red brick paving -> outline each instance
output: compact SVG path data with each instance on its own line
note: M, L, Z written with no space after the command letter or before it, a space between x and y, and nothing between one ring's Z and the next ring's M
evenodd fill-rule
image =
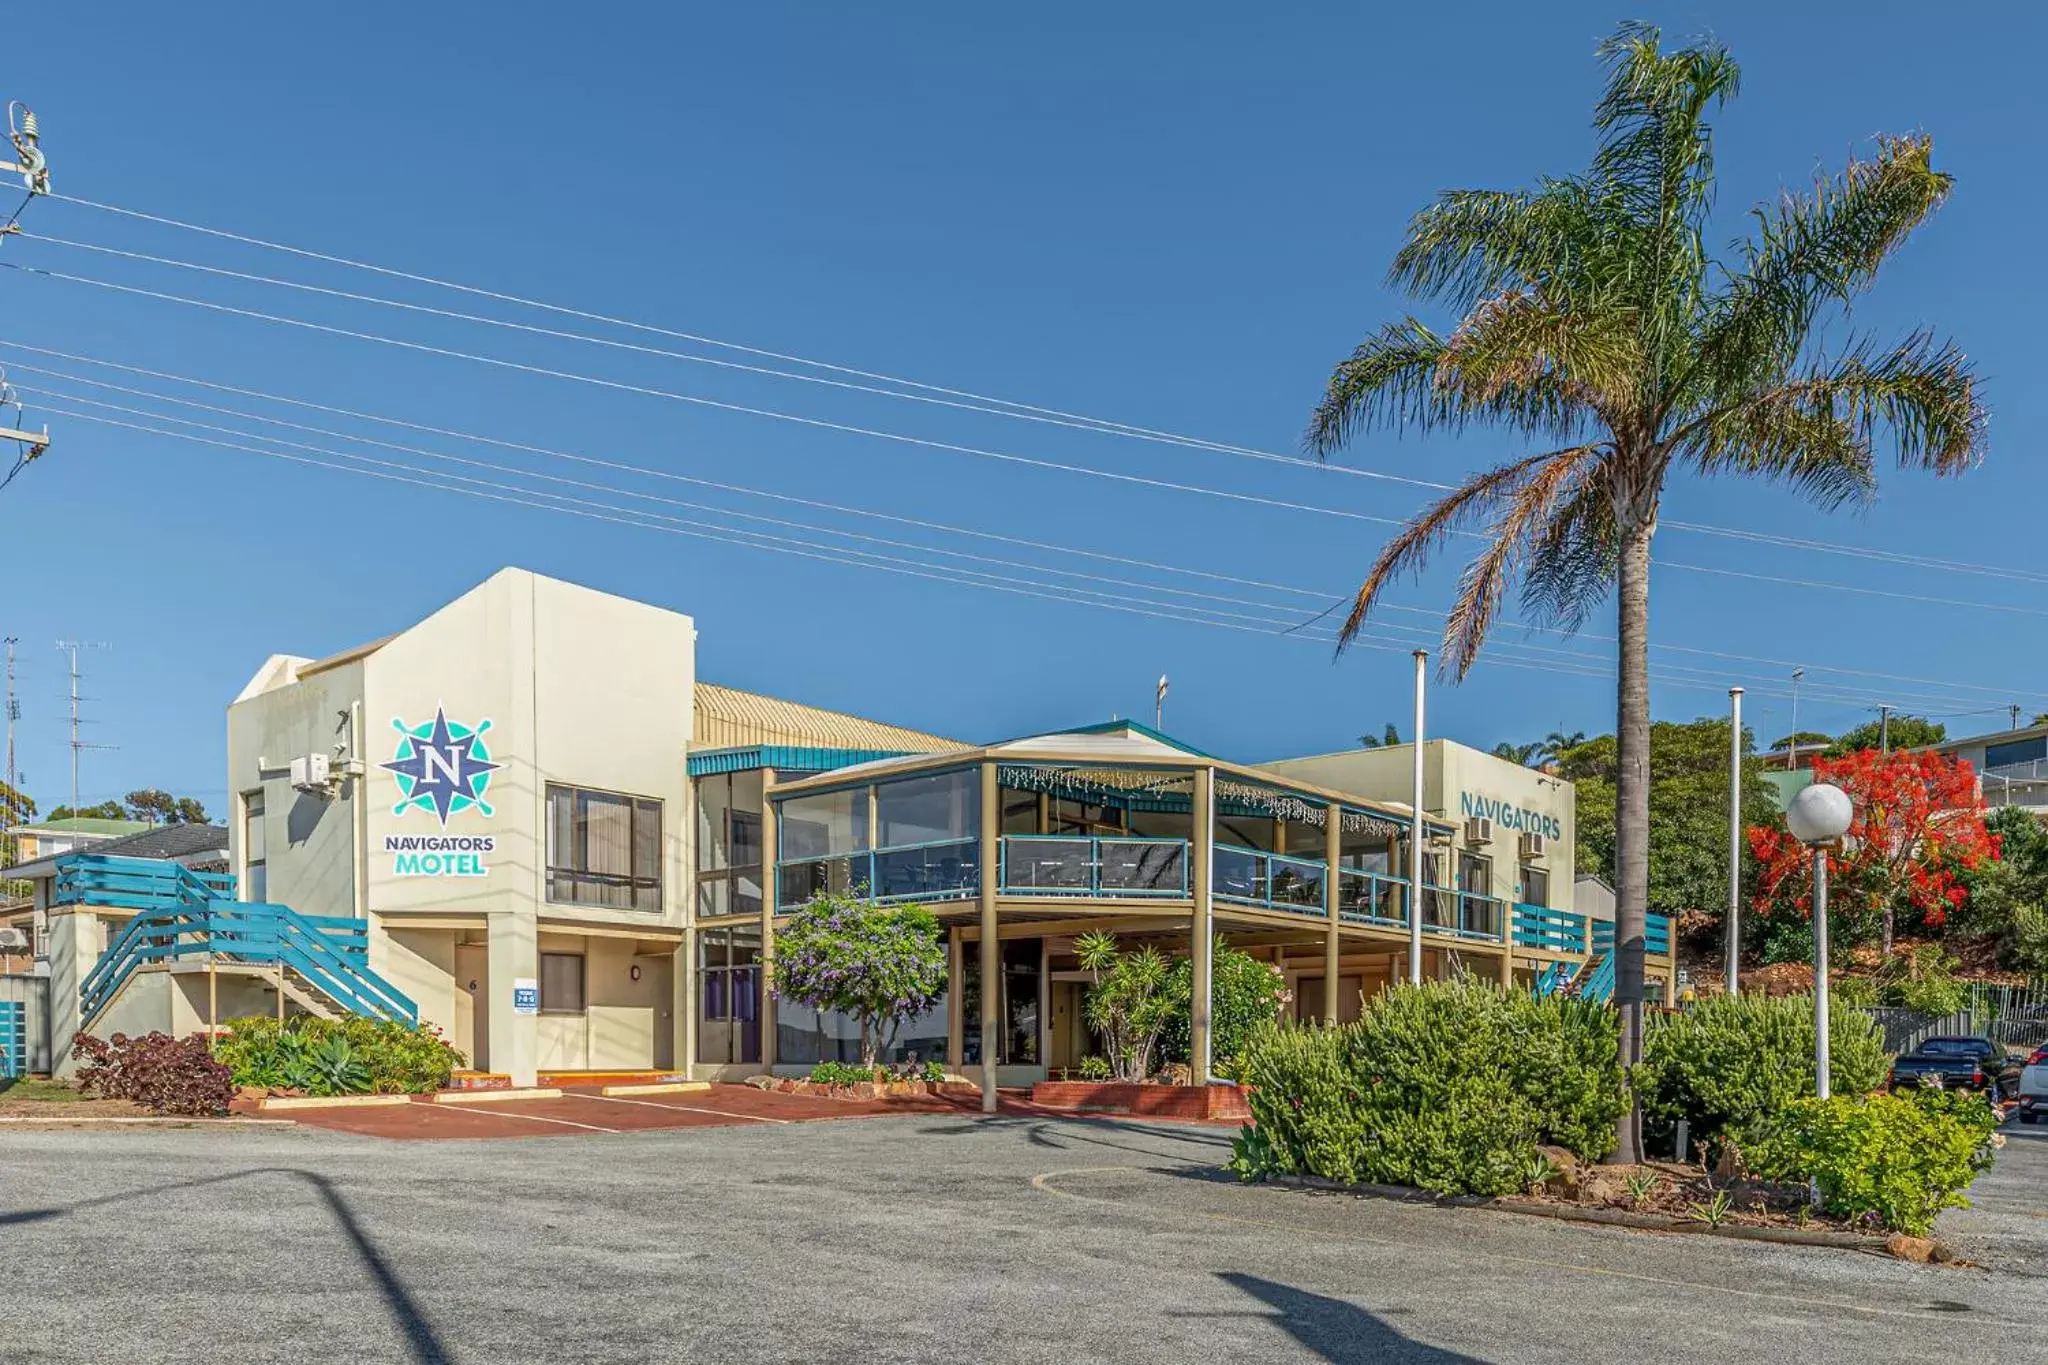
M299 1110L289 1116L305 1126L390 1139L480 1139L610 1133L684 1127L751 1126L926 1113L980 1115L978 1097L931 1097L848 1101L764 1091L748 1085L720 1084L705 1092L606 1098L593 1091L569 1091L559 1098L440 1105L421 1098L408 1105ZM1000 1116L1054 1118L1096 1117L1034 1105L1022 1090L1000 1094Z

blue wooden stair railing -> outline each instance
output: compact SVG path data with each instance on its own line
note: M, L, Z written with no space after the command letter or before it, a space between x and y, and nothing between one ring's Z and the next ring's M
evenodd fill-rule
M1567 990L1578 968L1578 964L1559 961L1550 963L1537 977L1532 992L1539 998L1547 997Z
M367 937L362 922L353 919L306 916L280 904L240 902L232 899L232 879L193 872L174 862L79 854L60 859L54 903L99 905L138 911L80 983L81 1011L88 1024L113 1001L137 969L192 958L283 967L345 1011L374 1018L417 1022L417 1005L367 966Z
M1573 993L1579 998L1603 1004L1611 999L1615 981L1615 964L1613 952L1608 951L1578 976Z

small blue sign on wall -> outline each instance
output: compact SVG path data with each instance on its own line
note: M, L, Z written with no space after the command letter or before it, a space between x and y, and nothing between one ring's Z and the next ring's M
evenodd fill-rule
M535 979L517 979L513 982L512 999L514 1013L521 1015L537 1015L540 1005L538 983Z

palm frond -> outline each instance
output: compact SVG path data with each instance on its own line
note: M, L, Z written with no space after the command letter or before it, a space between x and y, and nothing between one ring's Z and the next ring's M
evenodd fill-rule
M1578 447L1565 451L1549 451L1504 465L1475 477L1415 517L1401 533L1383 547L1358 592L1339 636L1339 652L1357 635L1385 587L1401 573L1419 572L1442 541L1473 521L1489 516L1501 503L1516 496L1547 462L1579 451Z
M1593 443L1535 457L1540 461L1510 494L1503 489L1504 506L1488 529L1489 545L1462 573L1458 595L1446 619L1440 673L1461 680L1471 670L1497 614L1502 597L1516 570L1543 538L1542 532L1552 520L1560 497L1589 466L1597 463L1607 446Z
M1710 401L1727 402L1758 381L1794 363L1806 346L1821 308L1830 301L1845 305L1871 284L1883 262L1943 204L1952 187L1952 177L1931 167L1931 138L1885 137L1874 159L1851 162L1839 177L1818 179L1811 194L1785 197L1773 208L1756 210L1757 234L1741 246L1745 263L1714 307L1699 348L1699 376L1687 387L1712 393Z
M1556 509L1529 553L1520 595L1525 614L1539 622L1575 632L1605 596L1617 570L1621 540L1619 523L1603 468L1582 468L1570 486L1561 492Z
M1550 395L1573 395L1590 407L1613 409L1613 394L1629 386L1641 360L1631 311L1568 306L1541 295L1513 289L1485 301L1473 309L1445 343L1439 365L1439 380L1457 389L1468 406L1483 410L1499 405L1509 394L1519 392L1525 409L1529 399Z
M1789 480L1823 505L1832 506L1854 497L1867 497L1875 486L1874 447L1881 435L1890 434L1901 467L1925 468L1943 476L1960 472L1981 460L1989 424L1973 369L1959 348L1920 332L1886 351L1863 341L1843 356L1727 407L1715 410L1674 435L1674 441L1703 472L1741 471Z
M1398 432L1412 425L1425 432L1457 420L1458 413L1436 386L1436 371L1444 352L1444 341L1418 320L1412 317L1388 324L1360 344L1333 372L1324 397L1313 412L1303 445L1322 458L1347 444L1358 430L1388 426Z
M1572 180L1547 181L1535 191L1449 190L1415 216L1390 269L1387 282L1417 298L1440 301L1463 313L1481 300L1515 287L1532 288L1544 281L1565 278L1597 240L1596 215L1582 185Z

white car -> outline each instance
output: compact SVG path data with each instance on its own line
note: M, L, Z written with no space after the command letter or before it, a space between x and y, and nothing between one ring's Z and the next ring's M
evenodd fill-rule
M2048 1115L2048 1061L2041 1061L2026 1066L2021 1075L2016 1113L2023 1124L2034 1124L2044 1115Z

